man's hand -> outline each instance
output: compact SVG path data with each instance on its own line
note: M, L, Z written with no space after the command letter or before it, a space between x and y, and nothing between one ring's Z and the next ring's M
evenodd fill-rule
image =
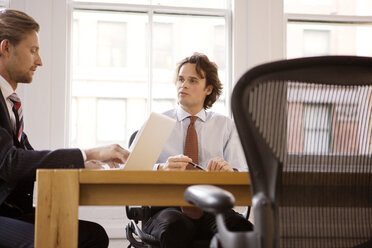
M221 158L214 158L209 161L207 168L208 171L228 171L233 172L233 168L229 165L230 164L223 159Z
M115 162L107 162L107 163L96 160L89 160L84 163L85 168L88 169L106 169L115 168L119 168L119 164Z
M185 170L189 162L192 162L192 159L186 156L182 155L178 155L176 156L172 156L167 159L166 163L162 164L159 165L158 170Z
M115 145L111 145L84 150L86 154L87 158L87 161L94 160L105 162L125 163L130 153L125 149L120 146L121 145L113 144Z

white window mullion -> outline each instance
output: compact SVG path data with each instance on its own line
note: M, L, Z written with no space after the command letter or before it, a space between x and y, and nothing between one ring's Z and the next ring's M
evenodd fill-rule
M329 23L350 24L364 24L371 23L372 21L372 16L361 16L331 15L309 14L296 14L288 13L290 14L286 14L287 23L288 22L306 22Z
M147 115L149 115L152 109L152 104L153 98L152 100L153 86L153 17L154 11L150 10L148 16L149 14L149 19L148 32L149 36L148 43L148 57L149 55L148 64L148 91L147 110Z
M226 66L226 76L224 80L228 80L225 83L225 103L227 110L227 114L230 118L232 116L231 109L231 103L230 99L232 91L233 79L233 65L232 67L233 62L232 55L233 51L232 44L233 44L232 33L233 26L232 19L232 13L233 12L229 11L226 14L225 19L226 47L225 60L227 61ZM227 5L231 7L228 8L230 11L232 6L231 1L228 1Z

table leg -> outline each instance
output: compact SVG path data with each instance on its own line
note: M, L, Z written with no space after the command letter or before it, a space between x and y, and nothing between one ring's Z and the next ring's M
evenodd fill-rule
M79 192L79 178L77 170L57 170L45 170L37 171L37 200L35 226L35 247L42 248L48 248L52 247L57 248L72 248L77 247L78 235L78 214Z

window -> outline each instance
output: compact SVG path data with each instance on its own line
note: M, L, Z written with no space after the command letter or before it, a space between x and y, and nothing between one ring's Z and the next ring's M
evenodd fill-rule
M225 41L225 29L224 25L217 25L216 27L215 25L214 35L214 39L216 43L214 47L214 52L215 62L221 69L225 68L226 64L225 51L226 42Z
M98 37L97 40L97 57L96 61L98 66L113 67L125 67L126 49L126 23L120 22L116 22L98 21L97 24Z
M319 1L297 0L284 0L284 9L287 19L287 58L324 55L349 55L372 56L372 49L370 45L372 41L372 2L368 0L333 0Z
M304 109L304 152L311 154L327 154L331 152L331 115L331 109L330 105L312 104L305 104Z
M84 147L116 142L126 147L129 137L133 132L141 127L150 112L163 112L177 106L176 89L174 83L174 74L178 62L195 52L200 52L205 54L219 66L219 75L226 89L231 89L231 67L227 62L231 52L227 42L231 32L229 25L231 16L225 0L213 1L186 1L182 0L174 1L132 1L116 1L109 3L105 1L73 1L72 28L72 60L71 105L72 109L70 138L73 146ZM213 107L213 111L228 114L226 96L230 94L225 90Z
M317 56L326 55L330 53L329 45L330 41L330 31L328 30L320 30L308 29L304 29L303 32L304 41L303 46L303 52L304 56Z
M339 155L365 153L370 149L370 125L368 120L370 115L370 111L368 105L363 104L371 97L371 87L341 87L326 85L306 85L299 83L290 83L288 89L288 103L287 108L288 112L287 126L288 136L288 152L292 154L316 154Z
M154 23L154 44L153 48L154 48L153 62L154 68L166 68L170 69L174 67L173 54L173 34L172 36L173 31L173 27L172 23Z
M97 121L96 119L97 127L97 139L96 143L99 145L103 145L115 143L124 143L125 139L125 134L126 112L126 104L125 100L119 99L97 99ZM114 112L115 116L111 116ZM111 121L114 119L116 121Z
M1 10L5 8L9 7L9 0L0 0L0 10Z

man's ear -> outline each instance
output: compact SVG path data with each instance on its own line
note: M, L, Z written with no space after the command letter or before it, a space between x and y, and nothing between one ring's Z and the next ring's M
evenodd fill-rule
M213 90L213 86L211 85L209 85L206 87L207 91L207 95L210 95L211 94Z
M9 40L7 39L5 39L1 41L0 46L0 54L1 56L6 55L8 55L10 51L10 48L11 44Z

